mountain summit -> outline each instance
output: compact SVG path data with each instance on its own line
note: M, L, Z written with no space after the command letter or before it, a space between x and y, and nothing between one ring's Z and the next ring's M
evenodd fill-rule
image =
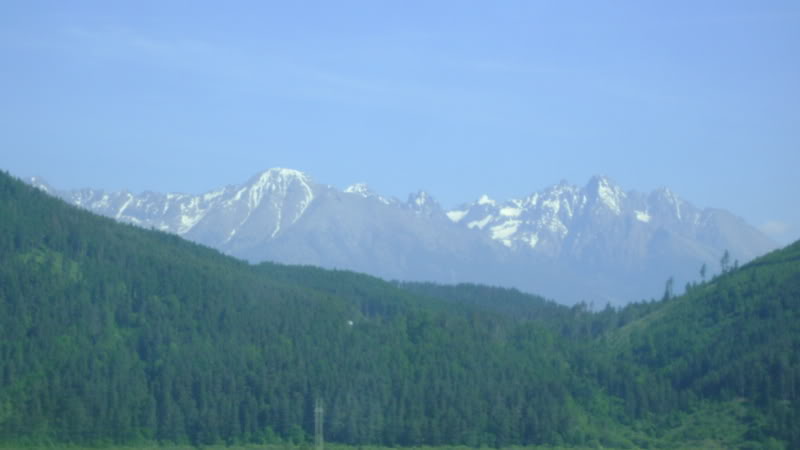
M485 196L447 211L426 191L411 194L406 202L378 195L361 182L342 190L317 183L301 171L275 167L254 176L242 185L225 187L203 194L105 192L93 189L58 191L35 177L29 182L78 206L121 221L170 232L253 262L270 260L360 271L391 279L448 282L477 282L515 287L548 296L566 303L581 301L622 303L657 296L670 276L678 285L697 278L700 265L715 267L725 251L743 263L775 247L763 234L726 210L697 208L665 188L646 194L624 190L608 177L594 176L582 187L563 182L521 198L498 201Z

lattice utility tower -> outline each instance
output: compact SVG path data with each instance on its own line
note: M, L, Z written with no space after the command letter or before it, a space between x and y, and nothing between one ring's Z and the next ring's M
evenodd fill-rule
M323 401L317 398L314 411L315 423L315 450L324 450L323 429L323 416L324 414Z

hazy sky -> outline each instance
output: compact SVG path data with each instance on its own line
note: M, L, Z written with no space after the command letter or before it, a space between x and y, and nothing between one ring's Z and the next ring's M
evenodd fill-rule
M425 188L447 208L487 193L498 200L522 196L564 179L581 186L594 174L606 174L627 190L648 191L665 185L699 207L726 207L783 242L800 239L800 1L784 1L541 2L393 1L128 2L26 1L0 3L0 167L18 176L40 175L57 188L87 187L200 193L222 185L241 183L260 170L279 166L304 170L318 182L341 187L364 180L380 193L405 198L409 192Z

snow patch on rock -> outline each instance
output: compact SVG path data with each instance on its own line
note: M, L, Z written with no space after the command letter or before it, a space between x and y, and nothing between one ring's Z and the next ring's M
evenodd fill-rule
M642 211L636 210L634 212L637 220L642 221L640 222L648 223L650 222L652 218L650 214L646 211Z
M496 206L496 204L495 200L491 199L488 195L484 194L478 199L477 204L479 205L483 205Z
M521 215L522 211L522 209L517 207L505 207L500 209L500 215L507 217L517 217Z
M463 219L468 213L470 211L466 210L455 210L451 211L448 211L446 214L447 216L452 222L457 223Z
M480 220L470 222L467 226L469 229L477 228L482 230L493 218L493 215L489 215Z
M509 220L501 224L491 227L491 236L493 240L498 240L506 246L511 248L512 244L512 240L510 239L517 231L521 222L520 220Z

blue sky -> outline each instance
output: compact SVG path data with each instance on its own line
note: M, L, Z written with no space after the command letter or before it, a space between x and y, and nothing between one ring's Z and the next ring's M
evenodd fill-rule
M499 199L523 196L563 179L582 186L594 174L606 174L627 190L648 191L665 185L697 206L728 208L783 243L800 238L800 3L793 1L547 2L383 1L337 2L110 2L8 1L0 6L0 167L18 176L40 175L56 187L201 192L223 185L240 183L263 169L280 166L304 170L318 182L343 187L362 180L382 194L401 197L424 188L448 208L486 194Z

